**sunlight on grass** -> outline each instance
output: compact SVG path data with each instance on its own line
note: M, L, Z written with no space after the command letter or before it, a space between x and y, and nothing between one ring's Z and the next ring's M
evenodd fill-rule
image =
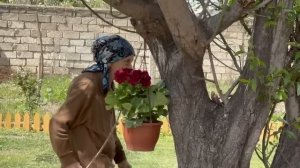
M1 167L6 168L16 168L20 167L25 168L59 168L59 162L51 147L49 137L46 133L39 133L27 132L13 129L9 130L0 129L0 163ZM177 167L175 151L172 136L161 135L157 145L154 152L135 152L126 150L125 144L123 145L128 159L134 168L175 168ZM251 163L251 168L264 168L254 153ZM119 136L122 143L124 143L122 136Z

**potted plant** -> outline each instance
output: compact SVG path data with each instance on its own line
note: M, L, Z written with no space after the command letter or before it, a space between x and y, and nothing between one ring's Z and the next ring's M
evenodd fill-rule
M115 79L118 84L114 90L109 92L105 100L107 104L107 109L115 108L116 110L120 111L123 117L122 119L122 123L124 127L123 134L127 148L130 150L139 151L153 151L159 137L160 129L162 122L158 120L163 116L167 116L167 108L168 100L167 96L168 92L163 82L151 85L151 79L147 71L136 70L130 69L121 69L115 73Z

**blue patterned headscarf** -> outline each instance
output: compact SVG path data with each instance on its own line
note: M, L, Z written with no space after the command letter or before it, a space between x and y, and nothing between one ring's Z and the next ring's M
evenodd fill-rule
M117 35L107 35L97 38L94 42L92 48L92 52L94 56L94 61L97 63L83 70L83 72L102 72L103 74L102 84L104 93L107 93L109 89L109 68L108 64L113 63L132 55L135 55L134 50L132 46L128 41L121 37Z

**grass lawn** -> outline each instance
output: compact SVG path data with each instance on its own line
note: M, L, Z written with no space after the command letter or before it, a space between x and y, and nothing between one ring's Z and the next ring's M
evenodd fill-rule
M1 167L6 168L59 168L59 162L51 148L49 138L47 134L43 133L29 133L24 131L14 130L8 130L0 129L0 163ZM136 152L126 151L126 154L130 163L137 168L176 168L177 166L172 136L161 136L156 147L155 151L151 152ZM120 140L123 142L123 139Z
M6 168L59 168L59 162L51 148L49 138L47 134L43 133L36 133L28 132L17 130L8 130L0 129L0 163L1 167ZM161 135L157 145L155 151L151 152L136 152L126 151L127 156L129 161L133 166L135 168L176 168L177 166L175 153L173 144L173 140L172 136L165 136ZM254 156L251 163L251 168L263 168L263 167L259 160ZM123 142L123 139L120 140Z

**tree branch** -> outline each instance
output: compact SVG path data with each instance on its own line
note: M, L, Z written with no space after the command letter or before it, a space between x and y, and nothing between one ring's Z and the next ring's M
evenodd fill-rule
M222 10L218 18L218 20L216 26L215 25L216 29L215 30L208 41L206 42L209 43L215 38L215 37L218 33L218 30L221 25L224 18L225 13L226 11L228 0L225 0L225 1L222 6Z
M239 83L240 78L239 78L234 81L234 82L224 95L225 98L228 99L231 93L234 89Z
M146 20L151 18L155 19L159 19L162 20L163 18L163 16L159 7L153 0L102 0L105 2L126 15L130 17L132 17L138 20L146 19Z
M234 71L239 72L239 71L229 66L224 63L213 54L212 55L214 59L215 59L223 65L228 68Z
M242 18L240 21L241 24L248 34L249 35L251 36L252 35L252 31L251 30L245 22L244 18L243 20Z
M222 90L221 90L219 85L218 82L215 69L213 61L212 50L211 52L210 46L207 47L208 51L211 67L213 76L215 85L216 87L216 89L220 97L220 98L225 105L226 105L228 101L225 99L224 99L223 95Z
M238 20L244 17L245 16L245 12L242 5L239 1L237 1L228 9L230 10L223 9L223 12L221 12L211 17L207 20L207 29L211 39L215 37L211 36L214 34L218 34L227 28L233 23ZM221 19L220 26L216 27L217 24Z
M213 83L215 83L215 81L210 79L200 77L194 76L192 76L192 78L199 79L199 80L203 80Z
M203 52L204 52L206 44L205 44L207 40L207 36L204 29L202 25L198 24L196 17L189 9L187 2L184 0L157 0L158 3L161 9L173 38L178 48L180 48L189 55L196 57Z
M226 48L226 52L227 50L230 55L234 63L234 64L239 72L241 73L242 70L241 69L237 62L237 61L233 52L232 51L232 50L229 46L229 45L226 40L224 36L220 33L219 35L221 38Z
M108 21L102 17L88 5L85 1L86 0L80 0L88 9L100 19L107 24L119 29L127 32L136 33L135 31L130 30L123 28L119 27Z
M113 9L111 8L113 8L111 4L112 4L111 1L112 0L108 1L111 3L109 3L110 9L110 15L114 17L120 19L124 19L129 17L125 15L126 16L118 16L113 14Z

